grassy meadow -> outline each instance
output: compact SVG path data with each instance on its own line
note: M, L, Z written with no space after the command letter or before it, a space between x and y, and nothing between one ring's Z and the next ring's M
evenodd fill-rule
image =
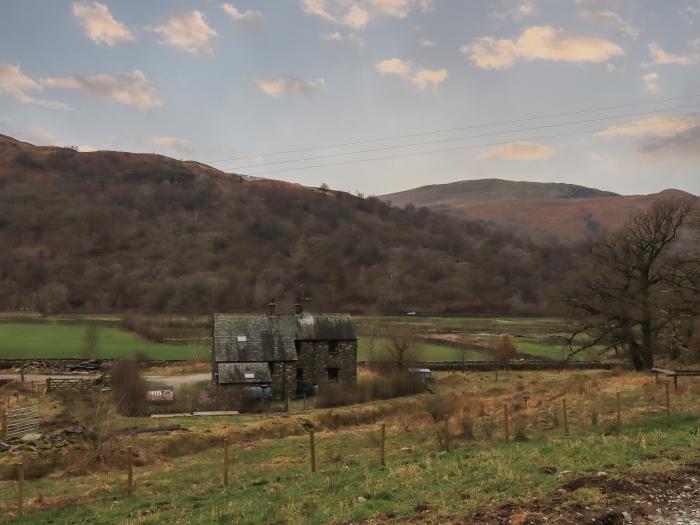
M563 343L567 327L562 320L549 318L472 318L458 317L354 316L358 337L358 359L362 361L387 359L391 333L407 334L412 340L412 354L418 361L493 361L493 347L504 334L512 336L522 358L567 359L570 350ZM99 325L98 348L97 356L101 358L129 358L139 355L145 355L153 359L178 360L208 357L209 345L205 340L200 344L170 344L156 343L121 327L119 315L68 315L43 317L31 314L2 314L0 318L0 358L34 359L45 358L85 358L83 350L86 325L93 324ZM162 330L169 338L205 338L210 335L210 322L207 316L190 317L158 315L147 317L148 323ZM599 357L595 349L575 357L579 359L594 359ZM373 350L370 352L369 333L375 333Z
M28 359L37 358L47 359L56 358L77 358L86 357L83 350L87 325L80 324L24 323L0 322L0 358ZM166 360L186 360L208 356L210 348L203 346L165 344L152 342L134 333L110 326L100 326L97 333L97 358L133 358L139 355L144 355L153 359Z
M168 420L186 426L190 431L145 438L126 433L122 435L110 463L87 470L82 466L27 481L25 488L27 516L13 518L16 483L7 478L0 482L0 510L12 523L95 524L127 523L131 525L180 524L272 523L291 524L412 522L428 515L435 524L503 504L543 510L556 495L560 509L605 508L607 493L600 475L622 487L639 476L667 475L700 458L697 398L700 393L700 381L684 380L679 393L672 393L673 415L664 415L664 389L647 376L594 372L575 373L485 374L481 377L441 373L434 386L441 405L455 408L446 413L450 431L449 451L439 437L442 423L435 423L435 396L425 395L328 410L312 410L288 416L262 415L204 419L188 418ZM137 452L134 497L127 498L124 449L131 444ZM222 436L230 438L230 486L222 487ZM506 401L512 404L511 441L504 442L500 407ZM379 463L379 421L386 421L388 431L386 467ZM317 473L310 473L308 424L316 428ZM567 396L570 432L565 434L559 414L562 396ZM615 424L615 391L622 390L623 424ZM532 396L528 408L517 407L511 399L519 391ZM152 421L133 418L118 423L130 428L156 425ZM482 405L465 420L465 409ZM596 426L591 421L592 409L597 410ZM9 463L1 466L6 474Z

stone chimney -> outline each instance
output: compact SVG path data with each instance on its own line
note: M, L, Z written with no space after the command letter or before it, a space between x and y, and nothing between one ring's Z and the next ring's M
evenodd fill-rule
M268 304L268 314L271 315L276 315L277 305L274 299L272 299Z
M295 315L300 316L303 314L303 304L300 302L298 302L294 304Z

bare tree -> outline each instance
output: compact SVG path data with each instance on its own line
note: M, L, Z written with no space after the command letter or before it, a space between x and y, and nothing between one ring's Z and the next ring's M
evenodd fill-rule
M417 354L413 341L407 334L395 333L390 338L386 347L386 352L390 361L399 369L403 369L416 360Z
M87 325L84 336L83 347L83 356L89 359L96 359L98 352L98 343L99 331L97 325L91 324Z
M497 363L504 365L516 357L519 352L512 336L508 335L504 335L494 348L494 357Z
M71 411L78 422L84 429L83 435L91 447L94 461L99 462L104 461L105 449L114 438L114 423L117 410L109 390L92 390L89 396L81 398L72 398L69 402Z
M700 313L700 259L697 248L697 240L688 239L694 234L683 227L690 223L696 210L696 199L671 198L657 201L651 208L632 217L621 230L615 233L602 232L592 242L586 267L570 290L565 292L564 300L571 309L572 334L568 341L573 353L600 346L606 349L621 347L626 350L636 370L648 369L654 366L654 356L658 351L662 341L669 346L674 333L679 334L678 326L689 322Z
M376 323L372 322L368 325L366 334L368 354L368 357L367 361L371 363L374 359L374 351L376 346L378 333Z

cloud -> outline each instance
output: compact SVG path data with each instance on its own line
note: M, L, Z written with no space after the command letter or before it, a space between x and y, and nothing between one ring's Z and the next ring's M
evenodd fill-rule
M434 9L434 0L299 0L300 6L305 13L322 18L327 21L346 26L356 30L364 28L372 19L383 16L399 18L405 18L416 6L425 13Z
M506 69L523 60L542 60L597 63L606 61L612 56L625 54L622 48L614 42L598 37L578 37L566 35L562 29L558 29L551 26L534 26L526 29L517 40L483 37L475 40L470 44L464 46L459 50L476 66L483 69Z
M58 145L58 139L53 131L45 128L37 127L33 127L20 132L21 139L32 144L40 146L54 146Z
M429 39L425 37L420 37L419 40L419 44L421 48L433 48L437 45L434 42Z
M260 26L263 16L261 11L249 9L250 10L241 11L231 4L225 3L220 6L234 21L252 27Z
M652 64L658 65L667 65L671 64L682 65L689 65L696 64L700 61L700 57L696 54L674 54L668 53L664 50L661 47L657 42L652 42L648 45Z
M151 109L162 105L161 101L158 97L154 87L142 72L137 69L132 72L110 75L105 74L87 77L78 75L42 79L41 83L46 87L60 89L69 89L78 90L92 94L98 97L115 101L124 104L133 106L141 110Z
M320 37L323 41L339 43L347 45L358 50L364 49L366 45L363 39L357 35L353 33L349 33L345 35L339 32L330 33L324 34Z
M642 76L642 80L646 91L650 93L657 93L659 88L658 83L658 79L659 77L657 73L653 72Z
M700 125L700 118L696 116L683 116L677 117L656 115L642 118L622 125L609 127L595 134L596 137L610 138L624 136L650 136L660 138L667 138L672 137L689 130Z
M447 69L434 70L418 67L411 61L406 61L396 58L381 61L374 66L381 76L396 76L411 84L420 90L425 91L430 87L435 88L441 84L447 77L448 73Z
M647 154L669 154L675 157L681 155L695 157L700 157L700 124L680 132L672 136L657 138L649 138L640 143L637 147L637 151Z
M518 141L502 145L485 151L478 155L478 160L539 160L546 159L554 155L554 150L550 147L544 145L522 141Z
M536 6L534 0L527 0L519 2L514 6L504 9L491 11L489 15L492 18L500 20L505 20L509 19L514 20L520 20L534 14Z
M84 1L80 2L75 2L71 4L73 15L78 18L86 35L97 44L105 44L111 47L121 42L126 42L135 40L134 36L128 28L113 17L106 5L98 2L91 2Z
M166 43L178 49L193 54L198 55L213 54L212 44L218 33L206 23L204 16L200 11L195 10L187 14L172 17L166 24L155 27L153 30L161 35Z
M161 137L149 137L143 142L147 145L177 151L178 153L185 154L193 152L189 142L183 138L163 136Z
M291 93L298 93L307 94L315 92L323 88L326 80L322 79L308 81L286 76L271 80L256 80L254 83L262 92L271 97L278 98Z
M32 97L27 93L35 93L44 91L42 86L32 78L24 74L18 65L0 64L0 93L5 93L13 97L24 104L29 104L48 109L69 111L72 108L63 102Z
M640 33L640 29L630 21L624 18L616 12L606 9L597 11L589 10L585 10L580 13L581 18L592 20L617 30L636 40Z
M668 116L651 116L636 120L622 126L613 126L595 135L602 138L633 137L640 139L636 146L636 150L641 153L658 155L667 154L675 157L682 156L700 157L700 116L694 115L687 115L674 117Z

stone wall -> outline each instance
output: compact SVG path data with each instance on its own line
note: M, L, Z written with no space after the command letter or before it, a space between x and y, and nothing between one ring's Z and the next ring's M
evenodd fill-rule
M357 375L357 341L302 341L297 343L297 353L299 358L295 365L295 378L302 378L303 382L312 385L318 385L320 391L329 384L355 382ZM337 369L337 376L333 375ZM302 369L301 373L296 370Z

